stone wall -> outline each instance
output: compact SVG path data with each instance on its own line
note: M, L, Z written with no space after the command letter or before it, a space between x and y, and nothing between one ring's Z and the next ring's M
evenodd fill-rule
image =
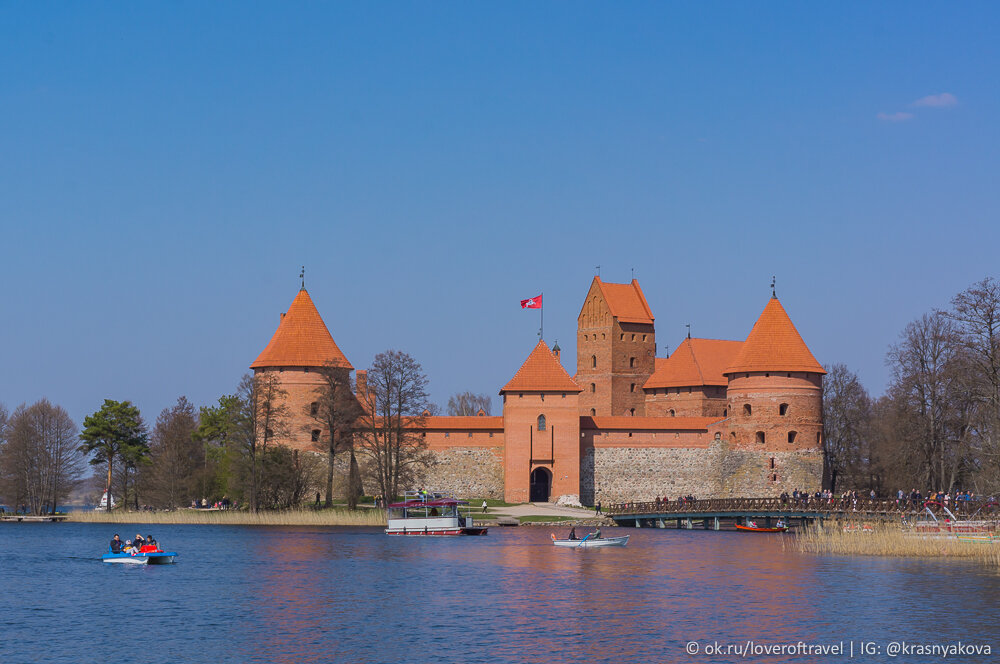
M432 463L427 469L421 472L422 485L429 490L450 492L459 497L466 497L500 499L504 498L503 447L455 447L431 450Z
M581 460L581 502L587 504L653 500L657 497L676 498L683 495L705 498L717 495L719 487L718 460L720 445L713 445L708 448L589 447L584 450Z
M796 490L814 492L821 488L823 462L821 452L810 450L760 452L732 449L720 441L715 441L707 448L585 447L581 457L581 502L587 504L653 500L657 497L675 498L692 494L696 498L729 497L776 497L783 491Z

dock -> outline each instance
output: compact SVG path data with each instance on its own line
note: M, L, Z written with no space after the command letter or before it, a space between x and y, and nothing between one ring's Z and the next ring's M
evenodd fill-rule
M63 514L49 515L12 514L11 514L0 515L0 522L34 523L49 522L61 522L67 519L67 515Z

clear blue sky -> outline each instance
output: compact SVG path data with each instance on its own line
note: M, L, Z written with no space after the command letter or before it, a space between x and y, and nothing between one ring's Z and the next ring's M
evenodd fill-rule
M150 421L181 394L202 405L231 390L270 337L297 289L299 265L306 264L307 286L339 345L358 369L387 347L405 349L424 365L437 403L464 389L493 394L510 378L536 342L537 312L521 311L517 301L545 291L545 338L559 341L572 374L576 317L597 264L608 281L627 281L633 267L655 314L661 355L677 346L690 322L695 336L744 339L768 299L772 273L784 306L821 363L845 362L878 395L889 378L883 355L905 324L986 275L998 277L1000 7L995 3L377 3L8 3L0 4L0 367L0 401L11 407L45 396L65 406L78 422L108 398L134 400Z

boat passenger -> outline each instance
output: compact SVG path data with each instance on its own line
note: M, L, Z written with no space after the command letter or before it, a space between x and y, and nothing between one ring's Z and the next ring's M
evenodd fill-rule
M116 533L113 537L111 541L109 547L112 554L117 554L122 552L122 543L119 534Z
M591 535L590 539L601 539L601 531L599 526Z
M577 536L575 532L575 527L571 527L568 537L569 540L578 540Z
M134 547L138 550L142 547L145 541L141 534L137 533L133 542Z
M126 553L131 554L135 552L133 545L131 540L126 540L125 545L122 549L120 553Z
M148 546L153 546L154 550L158 548L158 544L151 534L148 534L146 538L146 542Z

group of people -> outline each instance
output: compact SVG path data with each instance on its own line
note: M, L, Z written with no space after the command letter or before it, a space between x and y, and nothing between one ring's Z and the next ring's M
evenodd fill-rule
M109 546L111 553L116 554L123 553L132 554L157 552L160 550L157 541L149 534L144 538L137 533L134 540L126 540L122 542L118 533L113 536Z
M585 536L585 539L601 539L601 532L600 527L597 527L595 531L587 536ZM575 526L572 526L567 538L569 540L575 540L579 539L575 531Z

